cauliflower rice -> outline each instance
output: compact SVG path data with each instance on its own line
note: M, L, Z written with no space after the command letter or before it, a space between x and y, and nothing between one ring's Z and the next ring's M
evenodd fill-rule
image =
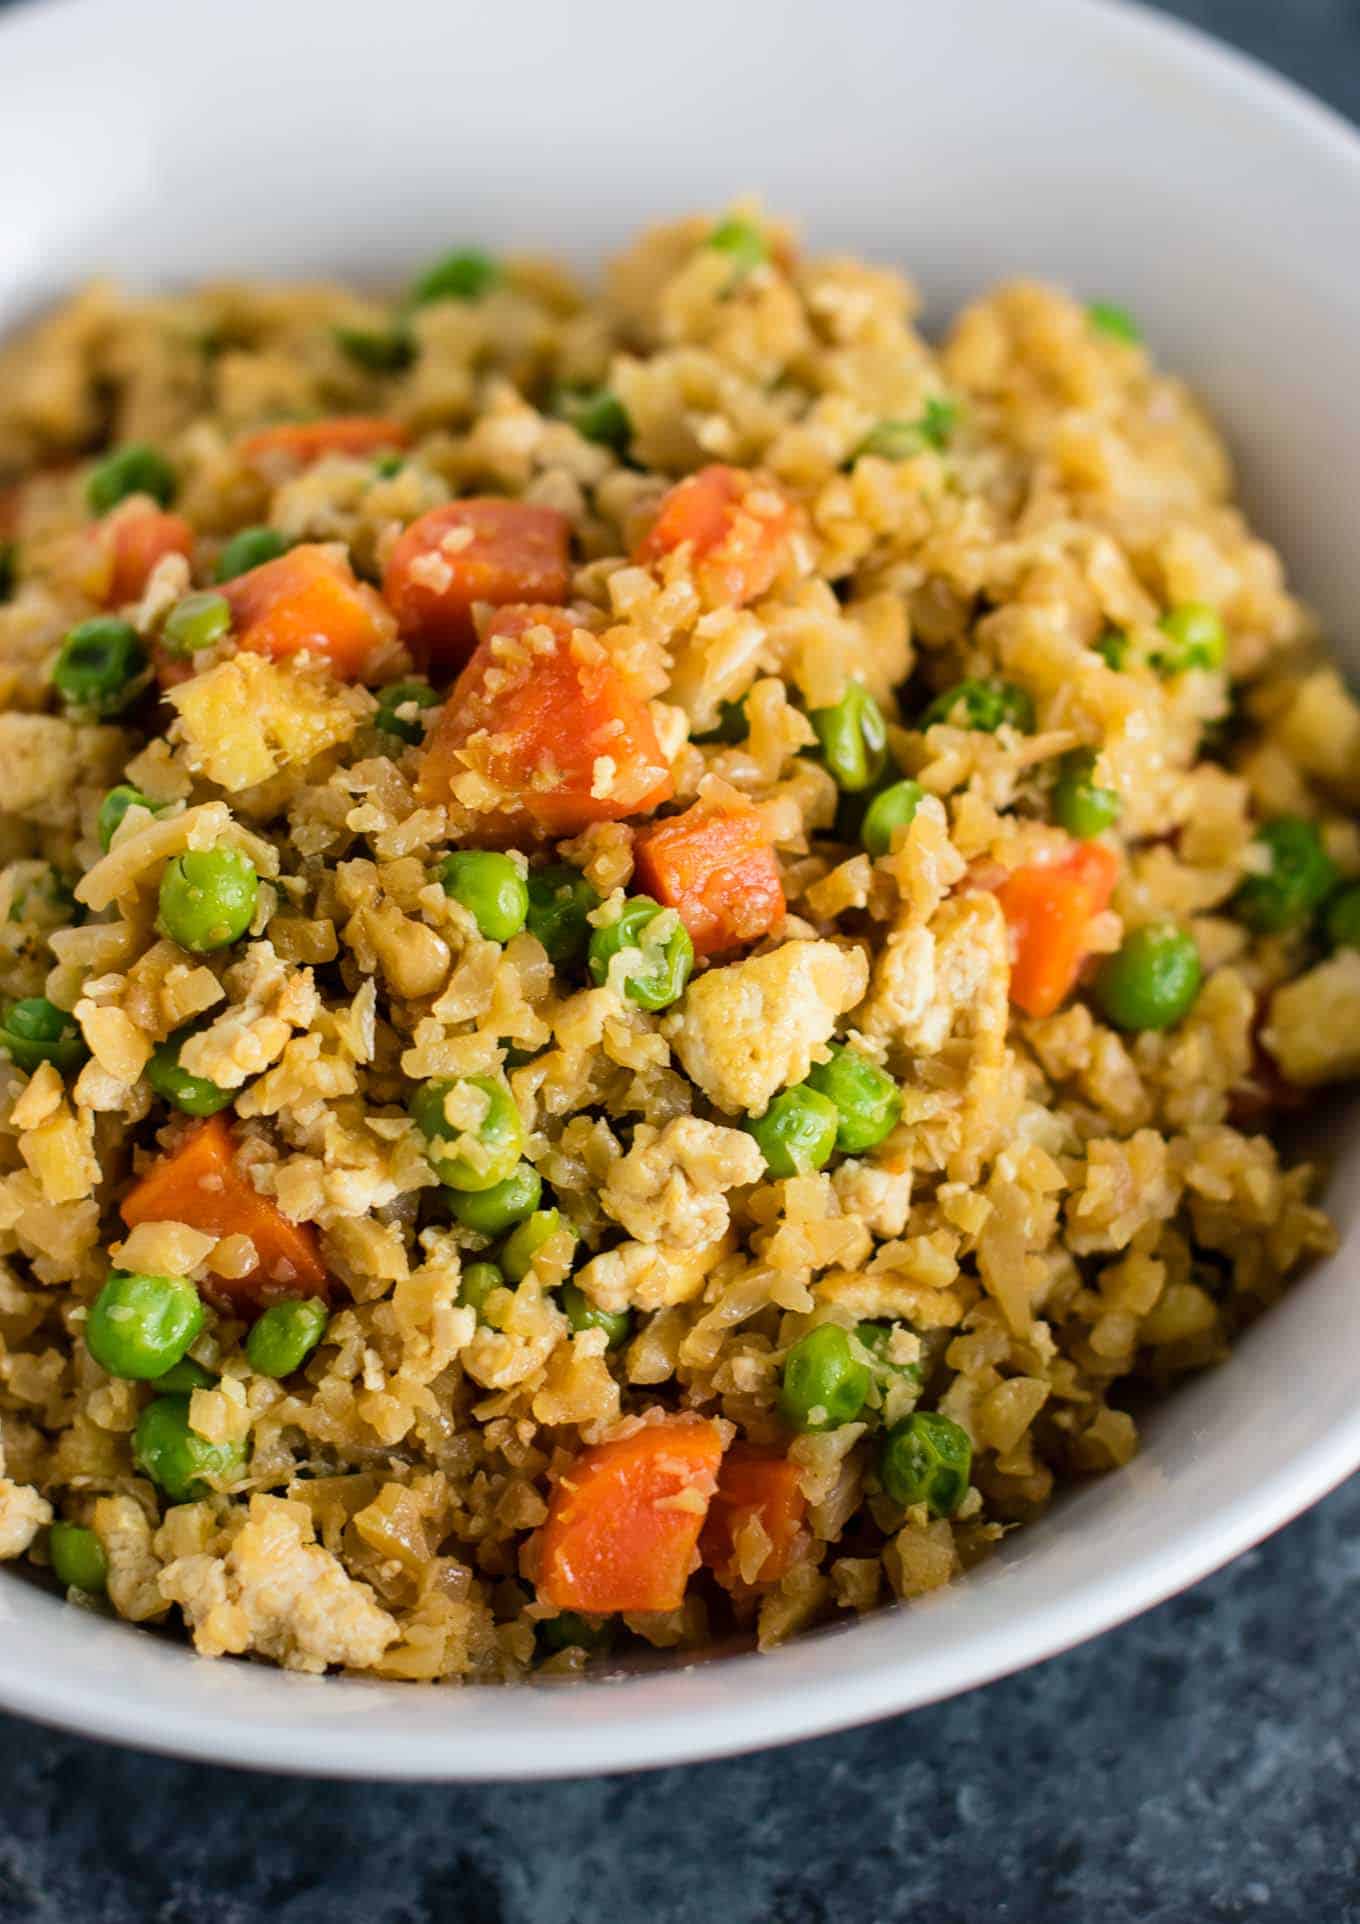
M631 1641L695 1650L747 1631L760 1643L946 1584L1071 1481L1130 1461L1138 1396L1223 1357L1237 1332L1335 1241L1312 1168L1281 1155L1273 1125L1323 1083L1360 1072L1360 958L1340 907L1360 870L1360 711L1234 500L1229 460L1210 422L1119 314L1036 284L1006 285L963 311L937 348L915 331L913 288L885 267L802 253L785 230L746 209L646 234L588 295L544 261L469 257L398 307L333 286L215 286L157 299L92 286L0 356L0 835L0 993L69 1011L79 1035L62 1058L0 1059L0 1557L61 1564L54 1524L94 1533L70 1596L137 1622L182 1621L200 1651L402 1679L497 1681L571 1672ZM473 637L429 639L479 532L461 525L396 568L403 530L461 498L531 504L571 541L565 575L473 583L494 701L526 700L559 660L617 705L568 810L552 755L517 782L495 727L435 751ZM226 631L174 655L172 618L243 528L268 528L368 626L360 673L325 620L298 647L269 640L238 574ZM591 956L554 961L531 922L496 940L438 878L451 849L506 851L521 879L566 862L589 882ZM85 1335L111 1272L188 1282L205 1308L172 1393L96 1362ZM489 1083L509 1093L550 1220L519 1261L436 1174L491 1153ZM701 907L681 890L635 946L615 928L655 828L692 809L748 838ZM869 1147L770 1154L761 1118L837 1119L814 1090L835 1046L876 1071L888 1126ZM246 927L214 946L175 940L164 879L186 854L233 850L256 879ZM201 1128L224 1131L243 1212L121 1213L132 1190ZM1162 1027L1130 1020L1106 961L1146 930L1173 932L1198 983ZM54 666L73 626L111 614L135 630L134 675L119 703L79 700ZM1078 850L1102 872L1059 994L1020 986ZM246 1341L261 1312L300 1296L324 1303L322 1335L294 1370L260 1369ZM155 1400L191 1435L201 1475L163 1484L140 1423ZM836 749L864 698L886 724L881 770L847 789ZM217 1122L184 1113L147 1072L173 1034L182 1070L222 1095ZM666 536L677 481L708 475L722 538ZM1301 822L1316 886L1276 894L1269 823ZM100 488L108 450L154 449L174 487L127 485ZM881 845L860 823L874 790L910 778L921 792ZM664 974L692 930L689 980L651 1007L631 991L644 965ZM635 1472L660 1434L694 1458L658 1496ZM1005 693L1000 723L946 693L965 681ZM410 1114L414 1091L449 1085L433 1136ZM914 1437L966 1466L952 1483L909 1454ZM1064 777L1107 799L1084 821L1058 795ZM622 1465L588 1522L589 1464ZM382 692L426 670L430 686L393 713ZM119 783L141 796L110 830L100 804ZM270 424L340 421L311 446ZM387 449L342 424L392 423ZM269 1223L298 1257L266 1263Z

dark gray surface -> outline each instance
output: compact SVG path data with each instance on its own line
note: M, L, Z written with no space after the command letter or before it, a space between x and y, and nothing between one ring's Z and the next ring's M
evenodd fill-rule
M338 1786L251 1776L145 1758L0 1718L0 1924L505 1924L928 1924L1360 1924L1360 1730L1354 1712L1360 1638L1360 1480L1262 1547L1179 1599L1087 1647L982 1692L865 1730L721 1765L552 1786L428 1789ZM1165 8L1248 48L1360 119L1360 0L1192 0Z

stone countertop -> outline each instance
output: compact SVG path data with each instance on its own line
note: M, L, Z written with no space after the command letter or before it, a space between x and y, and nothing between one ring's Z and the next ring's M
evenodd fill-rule
M1360 1479L1264 1545L1178 1599L1078 1650L985 1690L869 1728L753 1757L659 1773L520 1787L344 1786L246 1774L149 1758L0 1717L0 1924L581 1924L907 1924L1032 1924L1360 1924L1360 1734L1349 1693L1360 1651L1354 1602L1360 1571ZM1165 9L1247 48L1360 120L1360 0L1181 0Z

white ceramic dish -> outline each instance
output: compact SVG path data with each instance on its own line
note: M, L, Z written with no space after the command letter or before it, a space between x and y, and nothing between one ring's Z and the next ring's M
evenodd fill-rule
M1039 272L1132 305L1161 357L1194 380L1232 431L1251 508L1360 666L1350 620L1360 598L1354 502L1360 497L1360 140L1337 119L1261 70L1156 16L1091 0L801 0L691 0L665 24L626 0L477 7L418 0L65 0L8 14L0 25L0 326L91 271L168 281L234 268L274 274L329 267L392 275L459 238L546 245L588 264L642 221L754 190L803 221L813 242L906 263L940 312L1002 273ZM529 1777L674 1763L806 1736L943 1697L1063 1649L1189 1584L1314 1501L1360 1463L1360 1325L1353 1298L1360 1257L1360 1143L1351 1142L1331 1187L1347 1245L1255 1330L1228 1366L1187 1386L1150 1427L1146 1450L1129 1470L1079 1491L957 1591L755 1657L660 1669L601 1686L445 1691L292 1677L259 1667L198 1661L176 1643L72 1610L7 1569L0 1577L0 1705L89 1733L218 1761L367 1777Z

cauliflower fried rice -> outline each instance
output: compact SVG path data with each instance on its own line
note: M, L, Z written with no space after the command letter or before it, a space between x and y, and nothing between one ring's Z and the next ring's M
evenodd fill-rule
M1000 287L928 344L900 275L851 258L806 256L780 226L745 208L645 234L588 295L544 261L452 254L391 304L334 286L211 286L159 299L93 286L0 354L0 1558L31 1559L83 1606L185 1627L199 1650L420 1682L569 1674L640 1643L694 1651L741 1633L760 1643L947 1584L1073 1480L1129 1462L1145 1395L1209 1363L1334 1239L1313 1169L1281 1151L1276 1124L1360 1065L1360 711L1240 510L1217 433L1121 311L1031 283Z

